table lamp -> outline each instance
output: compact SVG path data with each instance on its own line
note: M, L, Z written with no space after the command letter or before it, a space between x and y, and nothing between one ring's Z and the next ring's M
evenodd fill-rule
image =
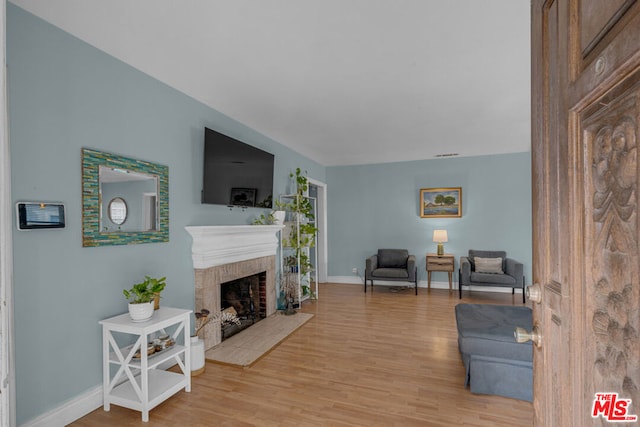
M437 248L437 255L440 256L444 255L444 248L443 244L444 242L448 242L448 238L447 231L445 230L434 230L433 233L433 241L437 243L438 243Z

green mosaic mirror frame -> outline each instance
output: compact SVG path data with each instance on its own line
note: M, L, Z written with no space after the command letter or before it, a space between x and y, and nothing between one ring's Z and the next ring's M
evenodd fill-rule
M164 242L169 242L169 204L168 181L168 167L153 163L86 148L82 148L82 165L83 247L89 247ZM100 232L101 198L99 176L99 170L100 166L157 176L158 180L158 198L157 202L158 222L157 230L147 231L118 231Z

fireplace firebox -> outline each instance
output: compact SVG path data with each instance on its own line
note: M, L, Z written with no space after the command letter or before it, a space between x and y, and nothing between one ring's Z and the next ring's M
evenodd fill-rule
M266 317L266 284L267 276L266 271L220 284L220 300L221 304L220 311L235 314L239 319L239 324L230 322L221 325L221 339L224 340L247 328Z

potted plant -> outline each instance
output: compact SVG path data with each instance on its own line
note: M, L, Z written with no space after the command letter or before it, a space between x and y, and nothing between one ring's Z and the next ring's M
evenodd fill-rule
M130 290L123 290L124 297L129 301L129 314L132 320L138 322L145 321L151 318L153 314L155 298L166 286L165 277L158 279L145 276L145 280L140 283L134 284Z
M283 295L284 301L283 300L284 308L283 314L287 315L291 315L296 314L296 310L294 308L294 304L297 287L296 279L294 278L294 274L290 272L282 272L280 279L280 291Z
M152 278L148 276L145 276L145 281L152 289L154 293L154 310L159 309L160 300L161 296L160 297L161 292L165 289L166 285L166 277L156 278Z
M276 210L268 213L267 215L263 214L253 220L252 225L282 225L284 221L285 211L281 210Z
M302 285L301 287L303 295L304 296L308 296L312 299L316 299L316 295L309 285Z

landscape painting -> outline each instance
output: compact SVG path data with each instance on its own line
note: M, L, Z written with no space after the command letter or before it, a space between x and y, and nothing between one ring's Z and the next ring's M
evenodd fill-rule
M452 188L426 188L420 190L420 216L423 218L441 218L462 217L462 192L461 187L454 187Z

